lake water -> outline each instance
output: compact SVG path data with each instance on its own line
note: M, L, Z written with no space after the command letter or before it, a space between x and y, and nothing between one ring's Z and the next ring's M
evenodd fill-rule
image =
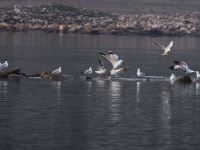
M168 37L128 36L94 35L70 34L61 35L52 33L30 32L18 33L0 32L0 61L8 60L10 68L17 67L21 68L23 72L29 74L37 72L53 70L59 66L63 67L63 74L67 77L60 81L55 81L36 79L6 80L0 79L0 149L5 150L67 150L131 150L135 149L142 150L151 150L200 149L200 83L194 83L185 85L181 84L172 84L167 81L154 81L145 82L126 80L96 80L86 81L80 79L80 71L90 66L95 70L96 66L96 60L100 57L104 62L106 67L111 68L110 63L96 52L102 49L102 51L113 50L123 59L128 61L126 65L130 67L130 71L120 76L124 79L133 79L136 75L136 69L139 68L151 75L165 76L167 77L172 73L167 67L173 64L173 60L182 60L187 62L192 69L196 70L200 70L200 55L199 51L200 45L200 38L196 37ZM162 51L152 43L158 41L166 45L171 41L169 40L174 40L174 46L170 55L165 57L161 56ZM181 75L180 71L174 74Z

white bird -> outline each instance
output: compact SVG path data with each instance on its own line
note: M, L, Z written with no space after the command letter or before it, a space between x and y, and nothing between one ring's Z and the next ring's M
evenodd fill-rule
M83 75L88 75L92 74L92 69L93 68L89 67L90 68L84 71L81 71L81 73L85 74Z
M145 76L145 73L141 72L140 68L138 68L137 71L137 76L140 77Z
M105 70L104 65L103 60L102 62L99 58L98 60L98 64L97 62L98 67L96 71L94 72L99 75L104 75L106 72L106 68Z
M100 54L109 60L113 66L113 69L112 70L118 69L124 61L120 59L120 61L118 56L119 55L117 55L111 51L110 51L107 53L103 53L99 51L99 55Z
M60 74L62 71L61 67L60 67L56 69L51 72L53 74Z
M171 80L169 81L174 81L176 78L176 76L172 73L169 78Z
M0 63L0 70L4 69L8 67L8 62L6 60L4 63Z
M126 72L130 69L127 67L123 67L125 68L121 68L113 70L113 68L110 72L110 75L116 77L121 73Z
M196 76L197 80L200 79L200 76L199 71L196 71Z
M161 55L168 55L169 51L170 52L173 45L173 41L171 41L167 47L166 47L161 44L157 42L154 42L154 43L162 48L163 51L164 49L164 53Z
M172 70L180 70L186 73L187 74L195 72L196 71L191 70L185 62L179 61L174 61L174 62L176 65L168 67Z

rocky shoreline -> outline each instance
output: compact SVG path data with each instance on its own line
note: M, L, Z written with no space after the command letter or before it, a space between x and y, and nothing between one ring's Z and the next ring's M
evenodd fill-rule
M73 7L61 5L49 5L36 7L30 6L24 7L15 5L15 6L7 8L0 8L0 31L43 31L50 32L73 33L75 32L91 34L138 34L161 35L183 35L200 36L200 12L196 12L188 14L184 14L164 15L157 15L153 14L145 15L125 15L111 14L85 9L78 9Z

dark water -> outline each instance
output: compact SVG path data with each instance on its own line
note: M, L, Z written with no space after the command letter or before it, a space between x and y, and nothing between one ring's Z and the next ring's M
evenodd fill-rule
M121 58L127 60L127 65L132 69L121 77L126 78L134 78L138 67L152 75L159 75L168 76L172 73L167 67L173 64L172 60L185 60L193 70L199 70L200 58L199 48L200 46L200 38L188 37L159 37L137 36L82 35L78 34L68 34L61 36L57 34L37 33L6 33L2 32L0 35L0 57L1 61L8 60L10 67L18 67L22 68L23 72L30 73L39 72L45 70L49 71L59 66L63 66L63 74L72 76L61 81L37 80L30 80L26 79L16 80L0 80L0 149L5 150L67 150L130 150L134 149L145 150L198 149L200 149L200 83L194 83L187 85L175 84L165 81L157 81L141 82L122 80L109 81L99 80L88 81L80 80L79 76L80 70L85 68L91 65L95 70L96 64L96 59L101 58L96 51L101 50L112 50L118 53ZM171 40L174 40L175 45L169 56L165 57L161 56L162 51L151 43L156 40L166 44ZM103 57L107 68L111 68L111 66Z

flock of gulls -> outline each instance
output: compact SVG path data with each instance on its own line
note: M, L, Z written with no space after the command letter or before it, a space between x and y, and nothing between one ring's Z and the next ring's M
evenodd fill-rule
M98 51L98 53L109 61L112 65L112 69L108 71L105 67L103 61L100 59L97 60L97 64L98 66L96 70L95 69L95 74L100 77L103 77L107 79L114 79L118 78L121 74L126 72L129 71L129 67L126 67L126 61L123 60L119 58L119 56L115 53L111 51L106 52ZM52 71L48 71L37 73L36 73L29 75L22 73L20 69L18 68L13 69L9 71L5 69L8 67L8 61L3 62L5 63L0 63L0 77L4 77L7 78L11 76L12 77L16 78L20 76L23 76L27 78L48 78L52 80L60 80L62 76L61 74L62 70L61 67L58 68ZM172 70L179 70L183 72L184 72L184 76L180 77L176 77L173 73L166 79L175 82L182 82L187 83L192 82L192 80L190 76L191 73L196 73L196 77L195 79L196 81L200 80L200 75L198 71L194 71L190 69L186 63L182 61L174 61L174 65L169 67ZM148 81L154 79L162 79L162 77L156 76L150 76L145 73L141 72L141 71L140 67L139 69L138 67L136 75L137 76L137 80L146 80ZM164 46L158 42L153 42L160 47L163 51L162 55L165 56L169 54L174 43L172 40L167 47ZM84 77L84 79L89 80L93 79L92 77L93 71L92 67L89 67L89 68L83 71L81 71L82 77Z
M112 65L112 68L109 72L105 67L103 61L99 59L97 61L98 66L96 71L95 72L96 75L98 76L105 77L109 77L109 79L113 78L117 78L119 77L121 73L127 72L129 69L129 67L123 67L122 68L122 63L125 66L125 61L121 59L119 59L119 56L115 53L113 51L103 52L99 51L98 53L102 56L106 58ZM186 63L182 61L174 61L173 60L174 64L173 66L169 66L169 69L174 70L179 70L183 72L184 74L183 76L179 77L172 73L167 79L173 82L180 82L187 83L192 82L192 80L190 76L191 73L196 73L196 77L195 80L200 81L200 76L199 71L195 71L190 69ZM157 76L149 76L145 73L143 71L142 73L140 68L138 68L137 71L136 75L138 80L146 80L157 79L161 79L161 77ZM161 55L165 56L169 54L174 44L174 42L172 41L167 45L169 46L164 46L158 42L152 42L155 44L160 47L163 51L163 52ZM92 77L93 72L92 67L90 67L84 71L81 71L82 75L87 79L89 80L93 78Z
M3 62L5 63L0 63L0 77L3 78L13 78L17 79L21 77L21 76L31 79L31 78L36 79L43 78L47 78L51 80L60 80L61 78L61 74L62 70L61 67L59 67L56 69L52 71L46 71L30 74L32 75L28 75L22 72L21 71L19 68L9 69L11 70L6 69L8 68L8 61Z

